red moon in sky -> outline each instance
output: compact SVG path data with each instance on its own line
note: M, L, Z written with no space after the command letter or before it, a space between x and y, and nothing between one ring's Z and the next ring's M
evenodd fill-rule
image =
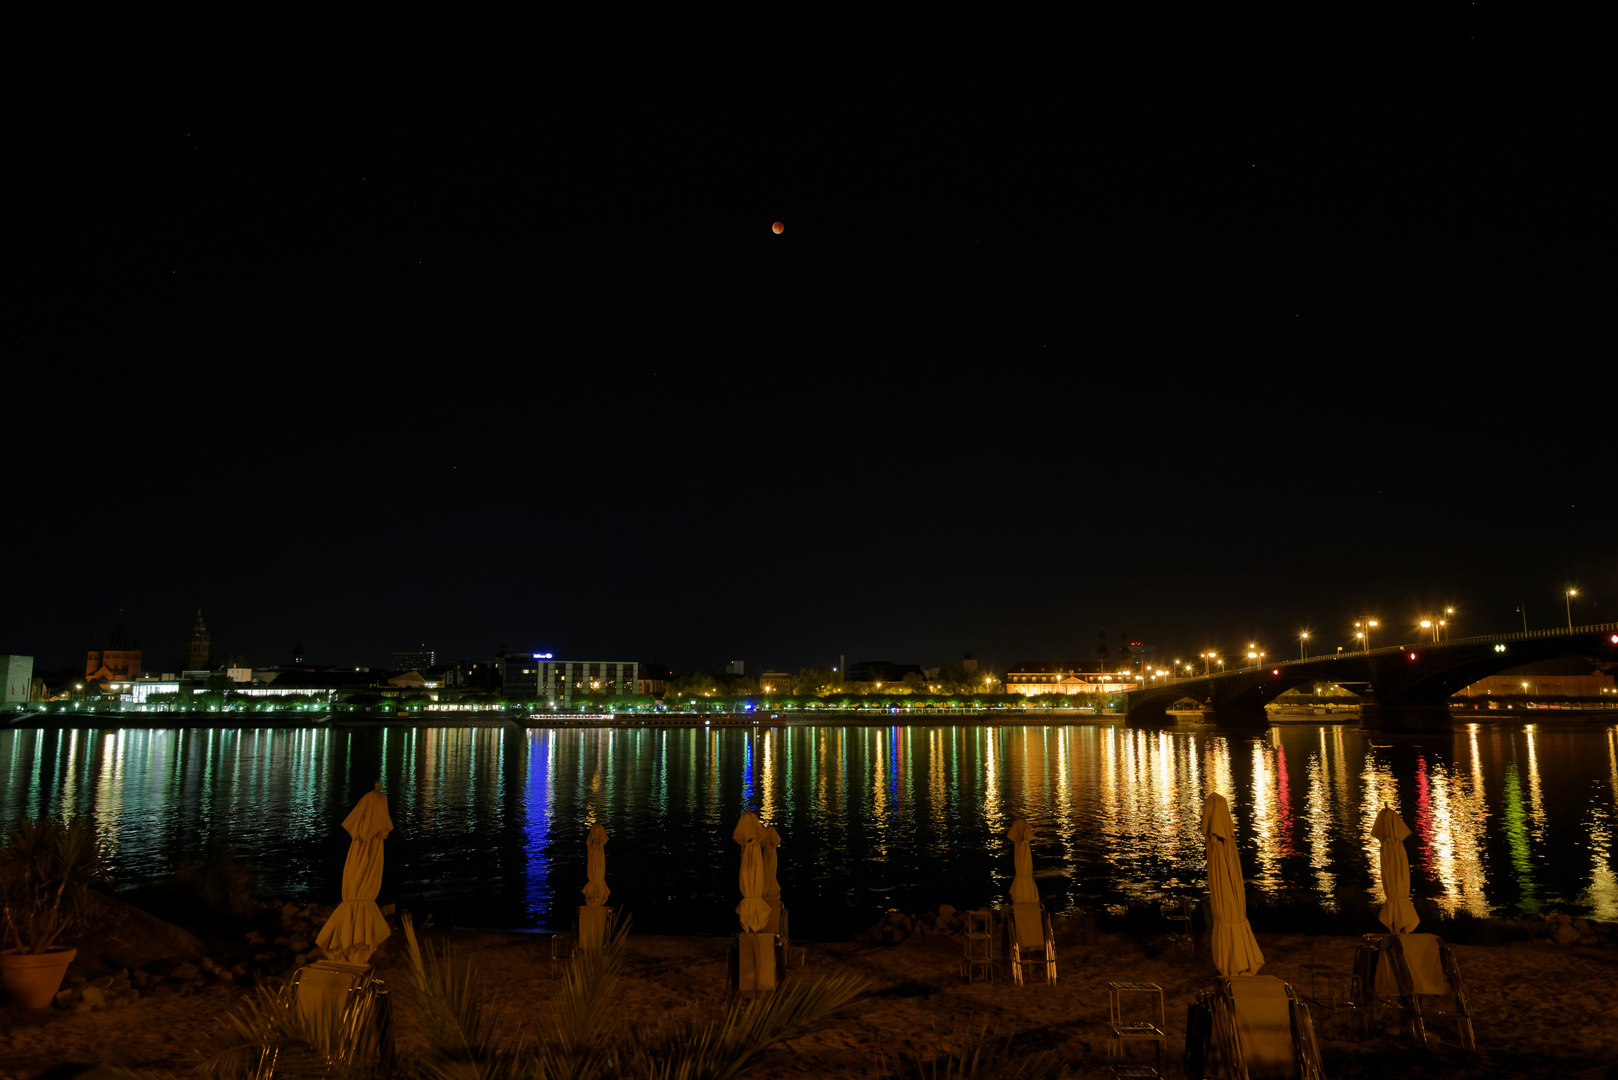
M781 234L784 230L784 223L777 221L771 225L772 231L776 234Z

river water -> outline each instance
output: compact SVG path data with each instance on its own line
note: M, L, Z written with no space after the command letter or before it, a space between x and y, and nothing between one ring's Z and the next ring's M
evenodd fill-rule
M1413 890L1447 910L1483 914L1552 909L1618 919L1613 833L1618 791L1618 725L1465 725L1446 735L1401 736L1312 722L1243 735L1200 726L1158 732L1098 725L874 727L807 726L768 730L415 728L0 730L1 817L8 825L23 815L89 814L101 827L119 883L129 886L168 872L177 858L221 842L256 864L264 894L336 901L347 840L339 824L357 798L380 777L396 827L387 842L382 902L396 900L466 925L550 928L569 922L584 880L585 836L593 819L606 825L608 884L643 932L718 933L734 929L738 854L730 833L740 812L750 807L782 834L779 875L797 936L842 936L885 910L975 906L1005 898L1013 865L1005 831L1018 815L1032 823L1037 884L1053 912L1202 892L1205 886L1199 816L1204 794L1215 789L1229 798L1252 892L1305 891L1325 899L1376 895L1376 848L1368 829L1383 803L1395 806L1409 823Z

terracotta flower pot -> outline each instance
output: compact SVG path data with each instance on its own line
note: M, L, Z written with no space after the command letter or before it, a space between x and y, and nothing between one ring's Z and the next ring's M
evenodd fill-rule
M20 953L15 950L0 951L0 987L11 1001L27 1008L44 1008L49 1006L60 987L67 968L76 956L76 948L56 946L41 954Z

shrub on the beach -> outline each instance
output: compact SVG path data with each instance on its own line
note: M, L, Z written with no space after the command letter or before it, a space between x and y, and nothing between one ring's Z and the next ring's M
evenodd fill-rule
M101 848L93 823L79 817L64 824L47 818L22 820L8 836L0 855L0 947L11 946L30 954L44 954L72 924L81 920L91 887L106 880Z
M856 1001L865 988L862 980L842 976L810 983L791 982L773 992L737 1002L705 1019L627 1033L613 1026L617 986L628 942L629 920L624 918L602 948L575 951L555 1006L532 1033L508 1033L478 991L474 968L447 946L423 949L407 915L403 920L411 977L425 1018L433 1059L423 1063L426 1075L585 1080L608 1075L653 1080L680 1078L724 1080L741 1076L775 1045L803 1034Z

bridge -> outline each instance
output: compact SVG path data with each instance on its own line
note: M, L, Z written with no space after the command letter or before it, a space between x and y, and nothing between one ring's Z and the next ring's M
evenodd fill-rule
M1263 707L1288 689L1315 682L1350 685L1362 696L1363 724L1417 731L1449 726L1448 699L1459 690L1487 676L1536 661L1573 656L1590 658L1607 671L1618 671L1618 622L1562 629L1470 637L1439 643L1428 641L1268 663L1260 668L1245 668L1199 677L1171 678L1125 693L1126 722L1145 725L1164 722L1169 705L1187 697L1211 706L1216 722L1226 726L1256 726L1269 723Z

